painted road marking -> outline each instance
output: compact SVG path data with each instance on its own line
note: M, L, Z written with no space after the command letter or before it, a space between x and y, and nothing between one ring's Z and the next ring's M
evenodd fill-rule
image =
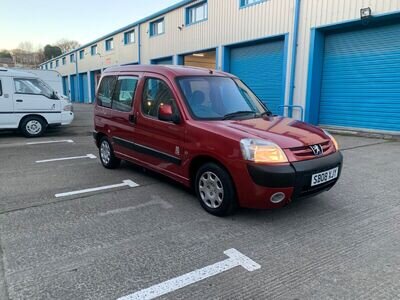
M122 183L118 184L111 185L98 187L81 190L74 191L70 192L60 193L55 195L56 198L65 197L74 195L87 193L111 189L128 186L132 188L134 188L140 186L136 183L130 180L124 180Z
M151 196L152 200L145 203L140 204L136 206L133 206L122 208L111 210L105 212L99 213L99 216L105 216L110 215L127 212L150 206L159 205L163 208L166 209L170 209L174 207L170 204L170 203L158 196Z
M94 155L92 154L88 154L84 156L69 157L61 158L59 158L43 160L36 161L36 163L45 163L50 162L63 161L70 160L83 159L87 158L91 159L95 159L98 158Z
M236 267L241 266L250 272L254 271L261 268L261 266L235 249L230 249L223 252L229 257L229 258L222 261L180 276L148 288L120 298L117 300L136 300L153 299L182 288L205 279L209 277L217 275Z
M48 141L32 142L26 143L26 145L38 145L43 144L60 143L74 143L74 141L72 140L55 140L53 141Z

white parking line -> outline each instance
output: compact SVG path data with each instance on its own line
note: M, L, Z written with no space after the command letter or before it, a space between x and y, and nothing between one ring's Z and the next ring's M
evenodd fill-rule
M238 266L241 266L251 272L261 268L261 266L235 249L230 249L223 252L230 258L225 260L191 272L145 289L120 298L117 300L136 300L153 299L182 288L205 279L209 277L214 276L229 270Z
M43 144L60 143L74 143L74 141L72 140L56 140L52 141L47 141L33 142L29 142L25 144L27 145L38 145Z
M138 184L130 180L124 180L122 183L118 184L111 185L98 187L81 190L74 191L70 192L56 194L55 197L57 198L70 196L74 195L87 193L99 191L104 190L117 188L127 186L134 188L139 186Z
M61 158L59 158L43 160L36 161L36 163L45 163L50 162L63 161L70 160L83 159L87 158L91 159L95 159L98 158L94 155L92 154L88 154L84 156L69 157Z
M158 196L151 196L152 200L145 203L140 204L136 206L133 206L122 208L111 210L105 212L99 213L99 216L104 216L121 213L127 212L150 206L156 205L160 205L162 208L166 209L170 209L173 207L170 203Z

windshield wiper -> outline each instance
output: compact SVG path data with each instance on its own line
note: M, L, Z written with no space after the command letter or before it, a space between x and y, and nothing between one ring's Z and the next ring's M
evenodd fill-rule
M223 120L227 120L238 116L252 114L255 116L257 115L256 112L252 111L239 111L231 113L225 115L223 118Z
M266 116L273 116L273 113L269 111L266 111L262 113L261 116L261 117Z

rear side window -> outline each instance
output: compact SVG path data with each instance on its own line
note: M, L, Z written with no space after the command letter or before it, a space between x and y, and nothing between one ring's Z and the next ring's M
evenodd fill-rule
M118 78L114 91L112 99L112 109L119 110L117 111L127 112L131 111L134 97L138 81L138 78L132 77L123 76Z
M146 81L143 93L142 102L142 112L146 115L157 118L158 116L158 110L160 105L167 104L171 105L173 107L174 113L177 113L177 109L175 100L171 91L168 86L163 80L150 78L146 80Z
M112 106L112 97L117 80L118 79L114 76L107 76L109 77L104 77L101 82L100 85L98 92L97 99L98 105L109 108L113 107Z

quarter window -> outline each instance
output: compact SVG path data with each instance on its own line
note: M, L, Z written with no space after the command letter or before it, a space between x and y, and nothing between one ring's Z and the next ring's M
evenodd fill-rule
M205 2L201 2L201 3L191 7L187 8L186 23L188 25L203 21L207 19L208 17L208 4L206 0Z
M112 108L119 111L127 112L131 111L134 97L138 81L138 79L134 77L119 77L116 83L112 99Z
M165 31L165 27L164 18L163 18L161 19L160 19L150 23L150 36L154 36L163 34Z
M111 108L112 104L112 96L114 91L115 85L117 80L115 76L109 76L103 78L100 84L99 91L98 89L97 99L98 105L109 108Z
M16 93L23 94L27 94L42 95L46 97L51 99L55 99L56 98L51 88L47 86L44 82L38 79L32 79L21 78L17 79L14 79L14 81Z
M177 114L178 112L175 100L171 91L167 84L163 80L150 78L146 80L146 81L143 93L142 102L142 112L146 115L157 118L158 116L158 110L161 105L168 104L172 106L174 114Z

